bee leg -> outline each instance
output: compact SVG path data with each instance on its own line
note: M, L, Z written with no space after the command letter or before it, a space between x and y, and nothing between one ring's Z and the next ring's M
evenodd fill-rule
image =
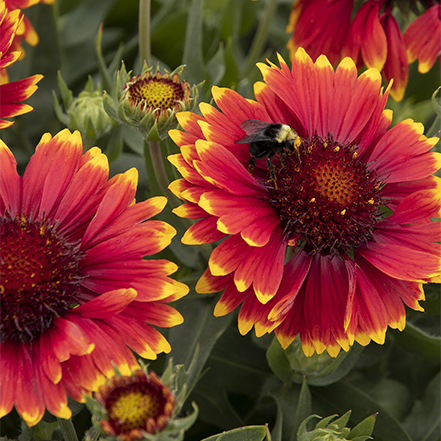
M252 155L248 163L248 170L250 174L252 174L255 167L256 162L256 158L253 156Z
M274 166L270 157L268 157L267 160L267 166L271 176L271 180L273 181L275 188L276 189L278 189L276 179L275 171Z
M283 150L280 155L281 167L282 168L284 167L284 163L286 156L286 154L284 150Z

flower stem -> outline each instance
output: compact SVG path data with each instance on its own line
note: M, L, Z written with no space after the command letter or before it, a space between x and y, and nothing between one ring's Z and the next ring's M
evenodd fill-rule
M248 56L246 60L244 69L243 74L247 75L254 65L260 56L265 42L266 41L269 29L277 4L277 0L267 0L266 5L261 17L258 28L255 34Z
M159 141L148 141L147 143L151 162L147 161L148 170L151 185L153 191L158 191L168 198L170 205L174 208L182 204L177 197L167 188L170 183L164 164L164 160ZM153 177L156 177L156 183L152 182L154 181Z
M71 419L68 420L60 418L57 418L58 423L63 435L64 440L67 441L78 441L78 438L73 424Z
M149 68L151 65L151 51L150 28L150 20L151 0L140 0L139 3L139 50L141 62L141 66L144 60Z

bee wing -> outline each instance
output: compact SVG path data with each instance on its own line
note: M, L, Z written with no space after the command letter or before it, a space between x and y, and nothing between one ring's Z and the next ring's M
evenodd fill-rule
M240 144L259 141L271 141L273 138L266 136L261 132L271 124L263 121L253 119L249 119L242 122L239 126L247 133L236 141L236 143L242 143Z

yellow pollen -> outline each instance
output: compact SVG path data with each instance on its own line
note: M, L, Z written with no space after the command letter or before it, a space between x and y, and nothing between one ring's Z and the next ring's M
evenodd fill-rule
M346 209L343 209L340 213L341 216L344 216L346 213Z
M352 159L356 159L358 156L358 152L354 152L352 156Z
M169 84L162 82L149 82L143 89L144 98L146 102L149 107L158 108L168 108L172 107L176 99L173 88Z
M333 151L336 153L338 153L340 151L340 147L338 146L336 147L335 147Z
M372 198L367 201L367 202L369 205L373 205L374 203L374 198L373 200Z
M153 397L139 391L133 391L122 396L115 402L110 410L109 415L110 417L121 424L124 424L126 429L143 427L147 418L155 416L158 404L152 399Z
M312 198L310 201L310 203L316 202L316 198Z
M323 143L323 148L326 149L328 145L328 143L329 142L325 141Z

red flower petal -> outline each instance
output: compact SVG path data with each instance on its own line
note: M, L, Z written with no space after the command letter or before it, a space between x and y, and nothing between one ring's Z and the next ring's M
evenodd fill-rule
M36 148L36 152L31 158L23 177L23 185L22 214L35 219L44 219L53 209L55 204L59 203L61 198L64 193L77 169L82 153L82 148L81 137L78 131L72 134L66 129L53 138L48 134L44 135Z
M437 138L427 138L422 135L424 128L422 124L418 123L414 123L410 118L399 123L385 134L380 140L373 151L370 160L374 161L370 167L375 169L380 179L387 179L388 183L417 180L425 178L434 173L441 165L441 155L438 153L427 153L437 142ZM402 149L404 142L408 148Z
M395 79L390 92L392 98L396 101L401 101L404 95L408 79L408 63L406 49L406 45L400 29L395 19L389 10L380 16L380 22L385 32L387 41L387 59L382 73L387 83L392 79Z
M19 214L21 202L21 180L16 171L17 164L15 159L11 152L4 142L0 139L0 161L1 165L0 182L0 209L1 215L4 215L7 211L13 218Z

